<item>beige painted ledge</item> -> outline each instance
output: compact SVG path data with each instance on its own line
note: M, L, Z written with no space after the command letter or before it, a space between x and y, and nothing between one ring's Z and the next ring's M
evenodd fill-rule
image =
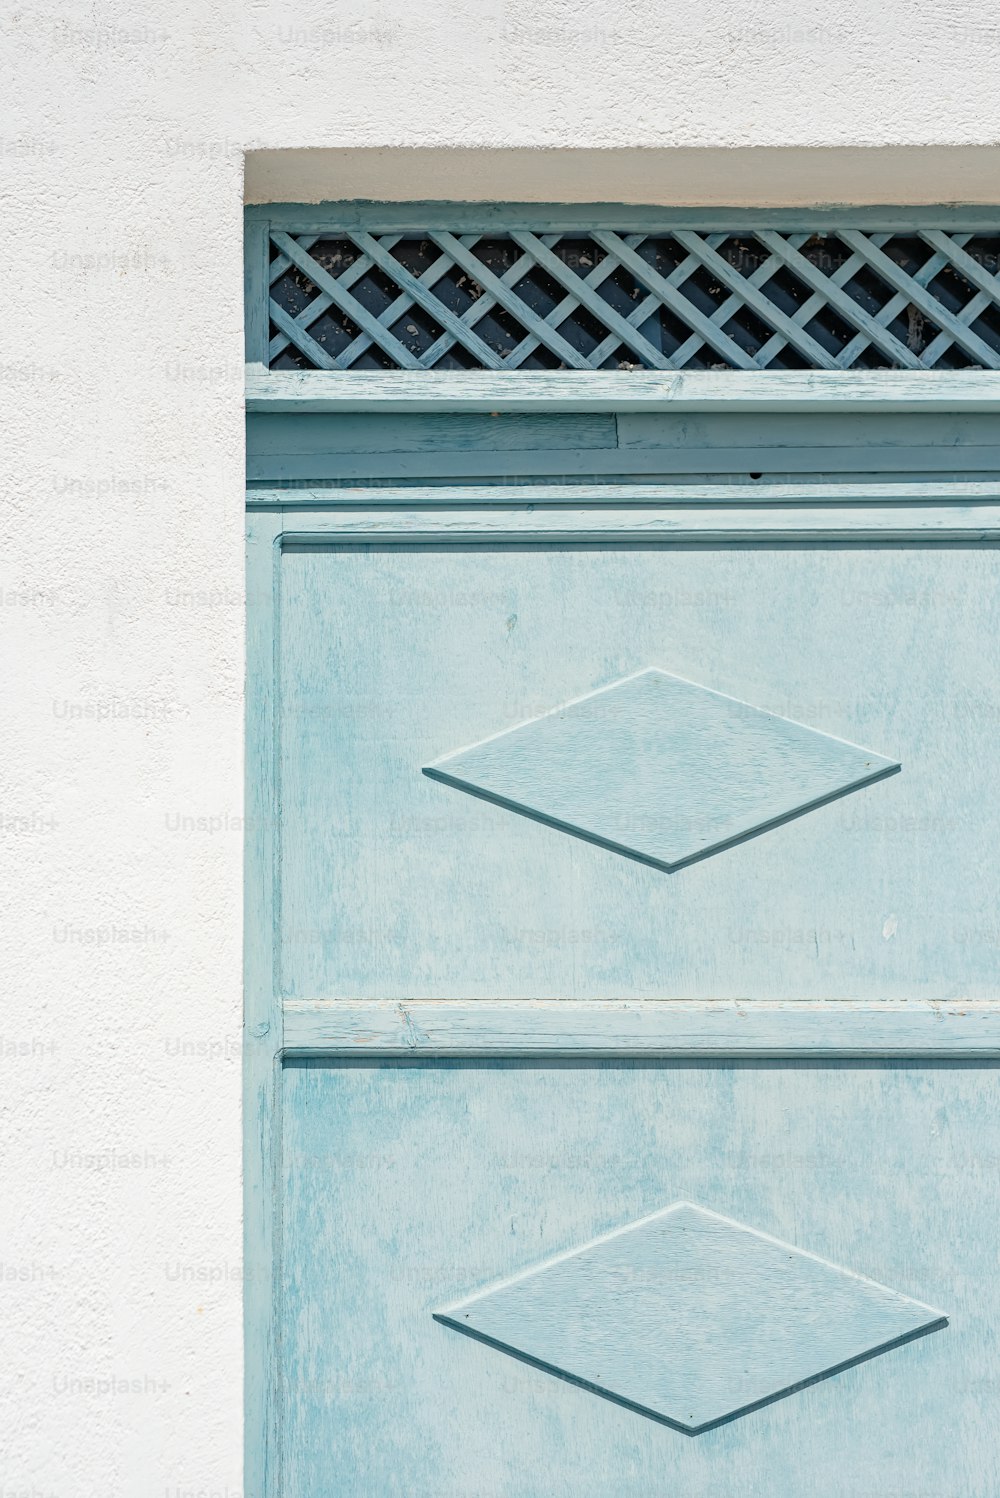
M608 149L322 148L247 150L245 164L245 201L250 204L360 199L415 201L609 202L692 207L790 207L841 204L868 205L988 204L1000 202L1000 144L984 143L964 145L939 144L839 147L744 147L612 148Z

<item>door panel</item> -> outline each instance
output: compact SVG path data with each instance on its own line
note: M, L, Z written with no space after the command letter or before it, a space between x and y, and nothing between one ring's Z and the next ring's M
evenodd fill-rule
M995 736L1000 706L988 641L997 637L998 607L991 550L891 547L448 546L288 547L282 555L279 646L280 984L285 997L534 998L954 999L992 996L999 939L990 863L1000 832ZM545 823L469 794L421 773L434 761L651 666L898 762L902 770L670 873ZM586 779L588 745L580 740L579 769Z
M998 1138L995 873L1000 801L995 743L1000 707L990 649L998 624L992 488L963 507L935 492L758 493L570 491L493 505L486 490L439 489L445 465L425 490L315 491L253 522L253 582L268 603L250 641L261 682L250 715L260 814L251 868L248 1219L270 1299L248 1315L267 1373L249 1392L254 1498L606 1498L609 1494L815 1498L994 1498L1000 1474L989 1418L1000 1334L996 1243ZM364 456L363 435L325 420L311 428L311 458ZM415 424L393 459L434 467L447 433ZM507 451L516 469L534 437L556 451L569 430L520 424ZM615 428L637 463L664 431L638 419ZM823 471L823 422L812 417L796 452ZM487 458L496 484L504 481L481 421L455 435ZM900 453L908 433L891 420L864 435ZM730 461L754 439L749 420L732 427ZM850 423L839 422L836 471L850 463ZM923 544L928 523L959 544ZM706 434L691 420L692 463Z
M352 1061L305 1059L285 1062L281 1380L283 1492L290 1498L378 1494L380 1498L606 1498L607 1494L843 1498L925 1494L940 1498L994 1498L1000 1478L992 1421L1000 1313L994 1181L1000 1156L995 1067L978 1063ZM862 1276L944 1314L927 1333L824 1377L750 1411L691 1434L581 1386L501 1350L434 1319L443 1308L684 1199L753 1231L836 1265L850 1305L850 1276ZM792 1328L781 1278L766 1293L742 1249L710 1305L690 1370L722 1368L748 1319L777 1390L793 1376L798 1352L820 1344L843 1305L820 1288L794 1303L804 1329ZM680 1287L627 1274L614 1285L615 1308L601 1334L643 1336L629 1309L636 1295L646 1296L654 1320L669 1290L675 1320L698 1290L699 1247ZM516 1330L529 1351L580 1312L564 1292L549 1306L543 1288Z

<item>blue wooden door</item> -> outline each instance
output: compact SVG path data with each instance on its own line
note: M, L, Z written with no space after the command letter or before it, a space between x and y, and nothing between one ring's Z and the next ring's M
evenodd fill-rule
M271 817L256 830L271 870L255 910L275 919L267 960L283 1031L274 1115L273 1484L283 1498L603 1498L620 1495L996 1498L1000 1461L993 1423L1000 1329L998 1255L995 847L998 842L995 552L978 544L927 544L922 512L834 536L777 534L675 538L642 510L469 508L299 514L257 520L258 576L278 603L254 648L269 683L259 698Z

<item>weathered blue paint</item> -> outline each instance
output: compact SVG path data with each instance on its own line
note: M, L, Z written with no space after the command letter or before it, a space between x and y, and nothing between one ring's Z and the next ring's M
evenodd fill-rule
M247 220L251 244L263 233L272 246L266 273L253 269L254 296L266 296L268 335L263 347L259 307L248 330L248 359L291 370L300 364L325 373L386 364L398 370L424 371L470 364L485 370L558 367L573 370L797 369L800 365L835 372L874 362L905 370L933 370L943 363L997 369L1000 351L991 325L1000 301L1000 285L988 266L997 257L996 227L974 213L964 222L916 224L905 235L874 227L876 219L846 212L833 219L801 213L792 228L770 216L689 222L687 214L623 209L609 222L606 207L573 212L539 205L526 223L516 206L501 227L495 211L444 204L384 212L376 205L328 205L324 221L311 209L274 210Z
M674 871L900 770L900 765L885 757L651 667L465 749L452 752L423 769L429 777L665 871Z
M673 548L655 530L602 540L600 515L443 511L406 522L423 542L407 545L399 514L383 516L393 539L377 545L383 515L332 514L331 545L322 544L319 515L305 518L313 544L286 546L280 565L279 689L281 988L286 998L503 999L985 1000L997 996L991 850L1000 842L994 762L993 668L989 657L969 645L1000 633L995 550L944 546ZM673 877L434 783L420 771L453 746L472 743L652 663L901 763L905 771L811 812Z
M251 361L246 379L247 409L251 412L467 411L472 412L553 410L638 412L653 411L850 412L887 415L910 411L997 413L1000 408L1000 372L967 370L960 377L934 371L675 372L483 371L444 373L359 371L268 372Z
M284 1475L287 1498L426 1498L487 1493L522 1498L649 1498L660 1494L867 1498L873 1493L995 1498L1000 1485L993 1407L1000 1328L1000 1280L995 1273L997 1204L993 1162L1000 1154L996 1067L982 1064L655 1062L327 1061L315 1056L285 1066L281 1393ZM434 1320L442 1309L682 1199L696 1203L943 1313L949 1325L693 1437L473 1340ZM745 1295L769 1294L775 1339L758 1347L762 1367L782 1383L781 1362L809 1378L827 1353L828 1317L845 1313L843 1282L817 1275L816 1300L797 1325L781 1326L783 1282L751 1261L742 1266ZM698 1343L722 1390L727 1349L734 1383L745 1376L734 1354L753 1342L731 1283L715 1304L732 1316L729 1333ZM661 1304L659 1287L622 1280L604 1323L635 1329L635 1294ZM666 1359L649 1373L667 1382L676 1370ZM699 1265L692 1291L711 1305Z
M250 429L257 481L313 486L250 491L246 1077L248 1498L345 1498L766 1493L772 1498L860 1498L874 1491L995 1498L1000 1479L989 1405L1000 1345L993 1159L1000 1158L995 1089L1000 1037L993 914L998 818L993 670L982 642L996 636L1000 498L997 375L542 376L273 376L251 382L262 425ZM434 1321L435 1313L685 1199L746 1227L834 1265L832 1288L861 1275L908 1301L943 1308L949 1328L809 1383L896 1337L891 1327L838 1352L822 1341L836 1294L774 1341L761 1399L800 1383L797 1393L690 1437L570 1381L602 1382L547 1346L558 1379ZM420 770L432 759L653 664L903 763L904 772L687 868L675 877L433 783ZM760 1289L742 1241L729 1257L754 1306ZM525 1317L517 1351L545 1363ZM263 363L268 328L255 327L248 357ZM686 1385L712 1378L713 1343ZM606 1391L653 1409L644 1389ZM317 429L290 423L316 405ZM718 1343L740 1346L735 1320ZM668 1375L645 1353L649 1379Z
M947 1324L941 1312L697 1205L677 1203L435 1313L440 1322L551 1373L690 1434L698 1434Z
M268 276L269 240L267 222L256 221L248 215L245 225L244 260L244 333L245 355L248 368L266 368L269 347L268 306Z
M825 416L731 413L584 414L540 411L536 413L251 415L247 428L247 472L253 485L384 485L440 486L447 482L515 484L520 488L544 477L571 500L579 482L610 494L627 479L650 490L672 480L696 494L709 475L733 497L760 500L777 480L793 481L800 496L853 477L858 501L889 485L899 485L901 461L911 485L923 474L945 491L986 478L1000 470L1000 445L994 416L924 413L875 418L858 414Z
M276 1244L279 1208L276 1184L280 1138L280 1059L282 1047L282 1010L274 972L278 915L274 857L274 810L278 801L275 768L276 721L274 679L277 592L280 551L277 542L279 530L272 516L251 516L248 526L247 567L248 591L246 757L246 869L244 923L245 984L243 1050L244 1166L244 1234L245 1442L244 1487L248 1498L273 1498L280 1493L275 1294Z
M428 1058L513 1057L538 1059L625 1058L698 1060L783 1058L809 1062L838 1059L1000 1060L1000 1006L991 1001L805 1001L563 1000L356 1000L341 998L286 1000L281 1009L286 1054Z
M815 227L830 233L845 227L858 227L868 232L943 231L953 233L995 231L1000 215L997 206L969 204L902 206L817 205L806 208L692 208L609 203L563 204L428 201L390 202L332 200L320 204L278 203L251 205L244 210L248 226L271 224L297 234L328 234L332 224L375 233L418 232L428 228L458 227L464 232L481 233L519 229L552 232L567 232L592 228L614 230L626 222L640 233L682 229L722 232L733 229L744 232L760 227L786 232Z
M720 494L718 487L700 489L688 499L669 485L654 495L623 487L605 507L597 508L606 495L580 485L570 503L544 485L496 493L489 489L350 490L340 497L328 491L256 490L247 508L283 512L283 519L304 544L343 547L408 545L565 547L598 544L610 548L699 544L763 544L840 542L995 542L1000 539L1000 494L994 485L975 484L960 498L928 485L916 485L915 491L858 500L855 486L830 486L840 493L802 497L802 504L781 502L791 486L781 485L758 496Z

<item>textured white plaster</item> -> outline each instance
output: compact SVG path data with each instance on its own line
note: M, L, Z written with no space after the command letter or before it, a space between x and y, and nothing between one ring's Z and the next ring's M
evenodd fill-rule
M241 1494L241 1246L238 1034L241 986L242 623L241 224L243 149L253 148L248 182L254 197L422 195L683 201L988 200L994 191L1000 16L972 0L842 4L540 0L500 5L471 0L130 4L43 6L28 1L0 18L0 212L4 274L0 384L4 401L2 617L7 675L2 798L9 987L3 1007L3 1184L0 1497L145 1498Z

